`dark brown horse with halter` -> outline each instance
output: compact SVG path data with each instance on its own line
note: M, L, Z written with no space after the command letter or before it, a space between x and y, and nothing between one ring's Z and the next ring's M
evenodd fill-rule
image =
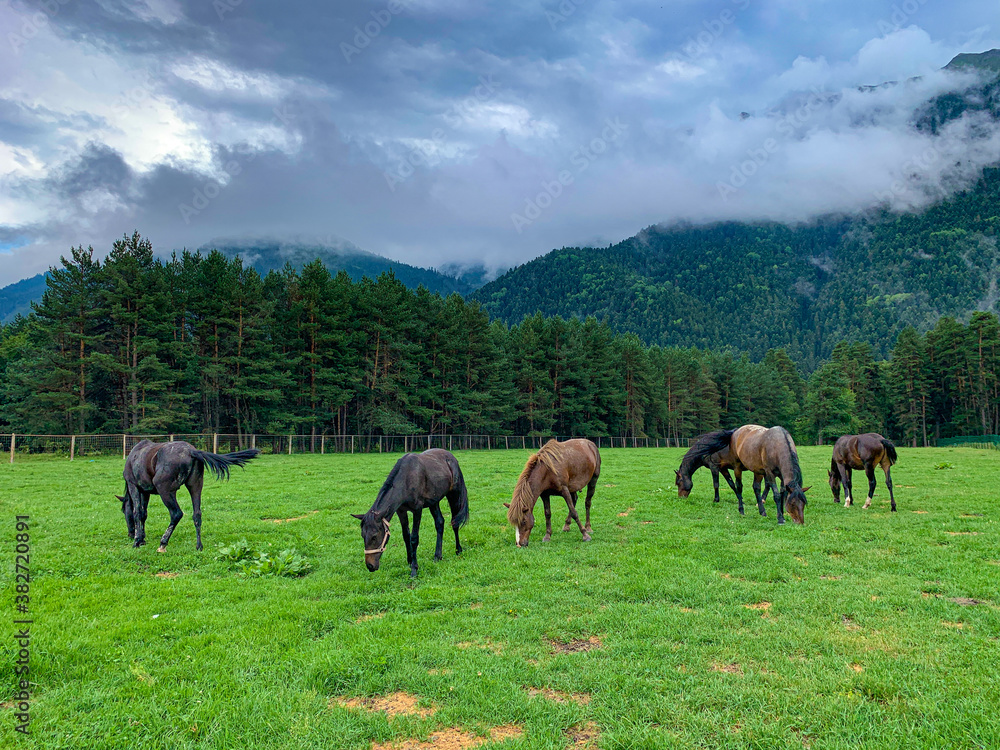
M775 500L779 525L784 523L784 512L786 508L793 521L800 524L804 523L805 492L810 488L802 488L802 476L794 443L788 431L778 426L768 428L758 425L745 425L735 430L723 430L718 432L715 440L707 445L706 449L720 450L728 446L735 465L734 469L736 489L742 514L742 471L762 472L765 481ZM758 495L758 507L760 514L766 516L763 500ZM781 480L780 493L775 480Z
M160 541L159 552L164 552L174 530L184 515L177 501L176 493L182 485L187 488L192 500L193 520L196 531L196 550L202 550L201 533L201 496L206 465L220 479L228 479L231 466L241 466L259 455L260 450L248 449L222 455L200 450L185 441L155 443L144 439L134 446L127 457L123 473L126 485L125 496L119 496L129 535L137 548L145 544L145 524L150 495L156 494L160 496L170 515L170 523Z
M569 531L572 521L576 522L585 541L590 541L591 525L590 517L591 503L600 473L601 461L597 446L591 441L584 439L572 439L564 442L550 440L536 453L529 458L515 486L511 503L506 503L508 522L515 526L515 543L520 547L528 546L530 534L534 524L533 510L538 498L542 498L546 520L546 532L543 542L550 540L552 532L550 498L553 494L560 495L565 499L569 512L562 531ZM588 489L585 500L586 526L581 524L576 508L578 493L585 485Z
M877 433L867 433L859 435L845 435L838 439L834 447L829 474L829 481L835 502L840 502L840 488L842 483L845 489L845 507L849 507L853 502L852 481L852 470L864 470L868 479L869 487L867 499L863 507L865 509L870 507L876 487L875 466L880 466L885 473L886 483L890 495L891 511L896 512L890 469L897 461L897 452L893 443Z
M737 463L733 460L728 445L720 450L713 452L708 452L717 440L721 431L715 431L699 436L684 456L679 469L675 471L675 483L678 489L678 498L688 498L693 487L692 477L697 468L706 467L712 472L714 491L714 502L720 502L719 487L719 475L722 474L735 494L739 494L728 470L737 468ZM756 473L753 484L756 496L762 501L766 498L769 488L765 486L763 496L760 491L763 473Z
M374 503L366 514L351 514L361 521L361 532L364 543L365 564L370 572L378 570L381 557L389 542L391 517L396 514L400 521L411 577L418 576L417 552L422 509L428 508L434 521L437 535L434 559L439 562L442 558L444 519L439 502L446 497L450 507L457 554L462 552L459 536L459 528L468 521L469 513L468 495L462 472L454 455L444 449L430 449L419 454L410 453L403 456L396 462L380 490ZM406 511L413 513L413 527L411 533Z

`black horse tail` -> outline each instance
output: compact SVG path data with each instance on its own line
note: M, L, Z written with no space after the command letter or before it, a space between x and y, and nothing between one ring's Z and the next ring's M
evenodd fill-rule
M736 430L729 430L721 429L699 436L683 458L683 462L693 462L697 460L705 458L730 446L731 437Z
M228 479L231 466L238 466L242 467L249 461L257 457L261 452L256 449L247 449L227 454L217 454L196 449L192 451L193 457L211 470L219 480Z
M895 445L889 440L885 438L881 438L881 441L886 454L888 457L891 465L893 465L897 462L898 458Z
M449 503L452 514L451 526L456 530L467 523L469 519L469 504L467 488L463 475L457 461L454 461L453 471L457 481L458 497L453 503L449 497Z

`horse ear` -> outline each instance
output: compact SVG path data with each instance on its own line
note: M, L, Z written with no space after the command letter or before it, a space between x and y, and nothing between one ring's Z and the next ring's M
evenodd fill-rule
M806 493L810 488L811 490L811 486L807 486L809 487L804 487L802 490L803 493Z
M503 502L505 503L503 503L504 507L505 507L509 509L510 507L510 503Z
M679 470L675 470L675 474L677 478L680 478L680 472Z
M352 513L351 516L359 520L363 520L364 516L363 514L356 514Z
M124 502L125 502L126 498L122 496L117 496L116 494L116 497L119 501Z

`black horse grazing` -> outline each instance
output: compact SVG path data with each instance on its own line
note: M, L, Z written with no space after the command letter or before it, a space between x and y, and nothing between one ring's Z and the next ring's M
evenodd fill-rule
M457 555L462 552L458 529L467 522L469 515L468 494L462 473L456 458L448 451L441 449L430 449L419 454L414 453L406 454L397 461L379 492L374 503L367 513L351 515L361 521L361 531L365 547L365 563L371 573L379 569L381 556L388 544L390 533L390 520L394 512L399 518L412 578L418 576L417 552L422 509L428 508L434 520L437 536L434 559L440 561L442 557L444 518L440 508L440 499L447 497L451 512ZM406 512L413 512L413 527L411 533Z
M728 469L737 469L737 464L731 456L729 446L725 445L721 450L710 451L714 449L720 436L725 431L719 430L699 436L684 456L679 469L675 471L675 483L678 489L678 497L682 499L688 497L693 487L692 477L697 468L706 467L712 472L714 491L714 502L720 502L719 487L719 475L722 474L735 494L739 494ZM762 495L760 489L763 473L754 473L754 485L755 493L763 502L769 491L769 486L765 487Z
M835 501L840 502L840 485L844 485L846 495L844 506L849 507L853 501L852 484L852 470L864 469L869 483L868 496L863 508L869 508L873 499L876 483L874 470L876 465L880 465L885 474L886 484L890 495L891 511L896 512L890 469L897 461L897 453L894 444L876 432L857 435L845 435L838 439L834 447L829 473L829 482Z
M138 548L146 543L144 526L147 516L148 501L151 494L159 494L170 515L170 524L160 541L159 552L164 552L173 531L183 516L175 495L182 485L186 486L191 496L196 537L196 549L202 551L201 532L201 495L206 464L219 479L228 479L230 466L242 466L261 452L253 448L223 455L197 449L189 443L182 441L159 443L143 440L135 445L127 457L123 474L126 483L125 496L119 496L126 521L130 538L134 538L134 547Z

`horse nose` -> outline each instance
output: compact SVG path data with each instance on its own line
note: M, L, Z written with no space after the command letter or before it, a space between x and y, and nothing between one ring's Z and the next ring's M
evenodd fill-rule
M378 567L369 562L366 561L366 566L370 572L374 572L377 571Z

